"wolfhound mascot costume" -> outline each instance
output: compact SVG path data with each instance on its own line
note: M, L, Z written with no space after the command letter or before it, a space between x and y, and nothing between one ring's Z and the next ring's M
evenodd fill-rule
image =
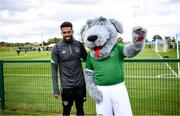
M86 85L89 93L96 103L96 112L98 116L111 116L116 115L114 116L125 115L132 115L132 113L128 95L126 87L124 81L124 74L123 59L127 57L133 57L137 55L144 47L145 38L146 34L146 29L138 26L133 28L132 33L132 43L127 44L123 46L118 44L117 45L118 33L123 33L123 28L121 23L116 20L112 19L107 19L103 17L99 17L91 20L88 20L86 24L82 27L81 32L81 36L87 47L90 49L90 53L88 55L86 63L85 76Z

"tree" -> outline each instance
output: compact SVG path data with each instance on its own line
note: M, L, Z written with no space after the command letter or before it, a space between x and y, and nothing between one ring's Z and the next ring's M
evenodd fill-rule
M171 43L172 42L176 42L175 37L172 37Z
M155 39L162 40L162 37L159 35L154 35L153 38L152 42L153 41L157 40Z
M62 38L59 38L56 37L48 39L48 43L51 44L52 43L56 43L62 40Z
M27 42L25 42L25 46L31 46L32 44L33 43Z
M5 46L5 42L0 42L0 47Z

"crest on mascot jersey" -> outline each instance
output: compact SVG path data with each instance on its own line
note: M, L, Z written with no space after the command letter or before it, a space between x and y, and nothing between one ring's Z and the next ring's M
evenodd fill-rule
M113 57L114 55L114 51L112 51L110 55L110 57Z

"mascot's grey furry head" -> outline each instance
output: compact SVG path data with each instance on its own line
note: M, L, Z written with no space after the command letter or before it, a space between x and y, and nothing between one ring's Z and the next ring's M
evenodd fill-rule
M118 37L118 33L123 33L123 28L121 23L116 20L112 19L107 19L103 17L98 17L100 18L97 18L90 20L87 21L86 25L83 26L81 30L81 37L85 43L88 48L90 49L90 53L95 59L100 60L105 58L109 56L111 52L112 49L117 41Z

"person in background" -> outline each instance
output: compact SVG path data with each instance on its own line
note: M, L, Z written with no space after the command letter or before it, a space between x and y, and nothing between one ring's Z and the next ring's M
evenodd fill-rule
M85 100L86 102L86 89L84 77L83 70L81 62L81 59L85 61L86 61L87 53L85 48L82 43L76 40L73 36L74 31L73 30L73 26L71 22L64 22L60 25L60 29L63 39L63 40L57 43L54 47L52 51L51 58L52 75L53 93L55 98L58 99L61 97L62 99L63 111L63 115L70 115L71 108L73 104L74 100L75 102L76 109L77 111L76 115L84 115L83 104ZM60 80L60 88L59 90L58 77L58 70L59 68Z
M20 54L20 52L21 50L19 46L17 50L16 50L18 57Z
M24 48L25 54L26 57L27 55L28 48L26 47Z

